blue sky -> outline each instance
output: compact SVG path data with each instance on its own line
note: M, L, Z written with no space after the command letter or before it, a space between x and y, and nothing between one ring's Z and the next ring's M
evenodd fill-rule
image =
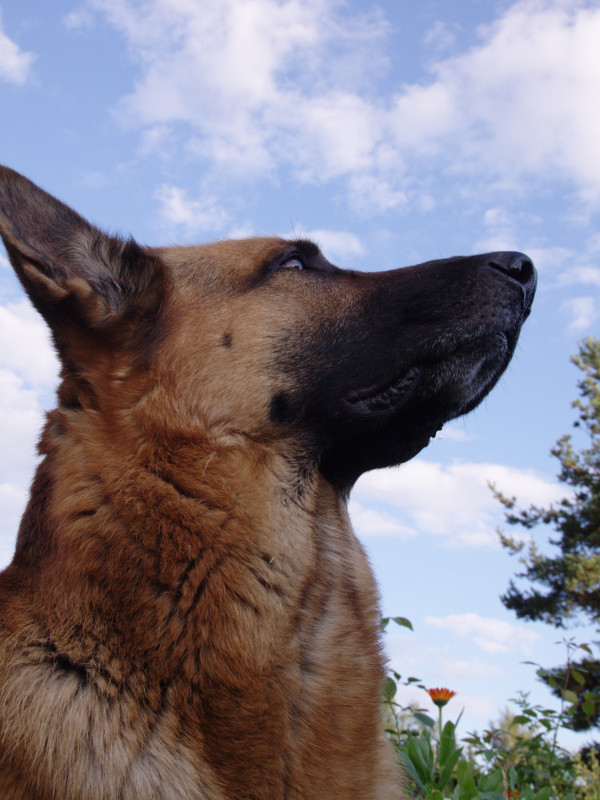
M350 502L355 527L369 552L380 585L384 613L410 617L416 632L394 630L387 641L393 664L400 672L458 690L450 709L466 708L462 730L484 727L521 688L545 704L549 697L524 659L551 665L563 661L562 632L518 620L498 600L519 565L499 548L494 530L503 517L487 486L488 481L528 502L546 503L562 495L548 449L571 426L578 373L568 360L582 336L598 334L600 270L600 7L576 0L369 2L322 0L28 0L0 0L0 161L24 173L107 231L131 234L145 244L179 243L256 234L300 232L316 239L334 264L367 270L397 267L439 257L501 249L520 249L532 256L541 274L538 295L514 359L502 382L477 411L447 427L413 462L398 469L368 474L358 482ZM57 368L43 326L25 300L1 252L0 269L0 563L8 562L35 461L34 449L44 410L52 407ZM581 627L573 635L587 642L594 632Z

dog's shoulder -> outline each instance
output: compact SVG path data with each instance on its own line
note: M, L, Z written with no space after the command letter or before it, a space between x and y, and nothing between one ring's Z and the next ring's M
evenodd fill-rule
M48 642L40 641L32 625L30 635L8 636L1 632L0 652L0 786L15 786L9 800L44 800L57 797L67 800L83 797L136 799L159 797L163 800L225 800L208 764L199 762L197 751L186 745L174 711L166 707L159 715L149 714L136 697L126 691L115 692L97 676L88 676L73 668Z

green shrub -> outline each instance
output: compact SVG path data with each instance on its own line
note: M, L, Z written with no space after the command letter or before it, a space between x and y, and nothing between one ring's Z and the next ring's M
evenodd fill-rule
M506 712L498 725L492 725L481 733L470 733L457 742L456 733L460 717L455 722L443 720L443 710L456 694L448 689L427 689L415 676L403 680L399 673L391 671L385 682L383 696L383 718L386 731L393 743L408 779L408 790L420 800L600 800L600 763L595 751L583 752L574 756L558 744L559 729L568 727L575 708L581 713L579 697L565 686L560 693L561 705L559 711L530 704L527 694L522 693L515 699L516 713ZM403 707L396 701L398 685L413 685L425 690L438 709L437 722L421 708L411 706ZM567 678L572 651L580 647L570 640L565 642L567 649ZM409 621L403 618L392 618L395 623L413 629ZM590 708L594 709L599 697L590 698ZM390 617L381 621L383 629L390 623ZM539 666L536 673L543 679L544 670Z

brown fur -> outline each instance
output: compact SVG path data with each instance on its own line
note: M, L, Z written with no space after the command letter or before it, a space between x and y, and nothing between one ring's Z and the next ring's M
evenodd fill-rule
M377 594L371 571L347 516L346 497L354 479L365 469L406 460L425 445L444 419L462 413L482 399L507 363L531 301L533 278L514 280L514 266L487 261L430 265L409 270L361 276L332 268L312 245L265 238L195 247L150 250L107 237L15 172L0 170L0 231L16 270L36 307L48 321L63 365L58 408L49 414L39 447L42 454L12 563L0 577L0 792L3 800L398 800L403 794L394 755L381 730L379 701L382 678ZM433 326L422 327L429 310L415 312L436 282L455 286ZM477 391L464 387L474 363L483 364L482 347L495 367ZM441 366L414 367L442 351ZM381 398L386 385L395 385L393 403ZM288 259L301 253L306 270ZM508 331L499 357L499 330Z

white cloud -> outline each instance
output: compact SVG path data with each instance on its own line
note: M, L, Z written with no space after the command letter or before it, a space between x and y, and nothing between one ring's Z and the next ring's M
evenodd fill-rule
M518 192L520 180L530 174L542 180L560 177L570 180L591 197L600 190L600 154L596 145L600 134L600 108L595 99L600 95L600 53L596 44L600 35L600 10L597 5L583 2L552 2L548 0L524 0L511 6L502 17L480 31L480 43L464 53L436 64L433 70L435 78L430 84L408 86L396 99L394 128L399 145L407 144L418 153L440 155L453 171L508 181Z
M486 230L484 234L473 246L476 252L492 252L500 250L515 250L523 247L523 230L531 230L539 225L540 219L530 211L516 213L505 205L498 205L487 208L484 212L482 220ZM510 202L510 197L505 196L502 200L506 203ZM544 261L540 266L541 270L545 271L546 265ZM529 243L526 250L530 254L531 247Z
M52 347L48 328L27 299L23 298L16 302L0 306L0 367L10 370L29 384L47 392L57 383L58 361Z
M0 518L0 569L4 568L11 560L14 549L14 545L21 515L25 506L27 495L25 491L9 483L4 484L0 483L0 508L2 508L2 514Z
M600 109L595 101L600 91L600 55L596 43L600 34L600 10L595 3L526 0L516 3L496 22L481 31L481 45L435 66L436 81L415 91L400 116L407 118L412 106L421 107L429 95L442 98L445 108L442 134L453 139L457 147L455 168L480 172L483 167L489 174L515 181L527 174L567 178L576 182L582 190L598 191L600 187L600 158L596 144L600 131ZM424 131L427 144L441 139L428 124Z
M441 21L436 21L426 32L424 38L425 44L434 46L437 50L441 51L450 49L455 44L457 31L460 29L457 24L449 25Z
M80 173L80 181L83 186L94 189L103 188L109 185L110 181L109 174L99 171L90 170Z
M514 656L494 652L490 661L477 657L477 644L472 649L470 642L461 643L460 648L436 645L437 634L423 636L418 633L395 632L395 628L390 628L385 637L386 650L390 655L390 663L405 679L411 676L418 677L426 687L443 686L456 690L457 694L445 712L445 718L455 718L464 708L468 719L462 722L468 729L479 724L497 716L498 699L491 696L489 692L490 683L504 685L513 668ZM425 709L427 713L437 719L437 712L426 692L414 684L407 686L399 684L396 699L401 706L411 705ZM470 650L474 649L474 657L469 656Z
M155 125L145 129L141 135L137 154L141 157L154 156L164 160L170 158L173 154L173 146L171 142L173 134L173 129L167 125Z
M556 245L534 245L528 247L528 253L540 271L548 273L557 272L570 268L577 259L581 256L568 248Z
M498 227L510 227L512 221L507 210L501 207L494 207L486 210L484 214L484 221L485 225L497 228Z
M315 242L322 250L325 256L330 260L338 258L345 259L349 257L362 255L364 252L364 248L358 236L350 232L322 229L305 230L301 228L297 228L290 232L283 234L283 238L306 238Z
M426 617L425 621L428 625L450 631L462 639L471 639L483 650L490 655L513 652L520 650L529 656L534 645L541 638L539 634L522 625L518 625L501 620L483 617L476 613L467 613L463 614L452 614L445 617Z
M279 161L295 165L299 171L325 168L330 175L344 169L370 150L370 116L362 98L356 93L324 89L323 74L336 84L338 80L360 85L378 57L365 47L375 41L385 26L375 15L344 16L330 0L256 0L250 3L233 0L208 0L200 5L169 0L153 0L140 6L118 0L97 0L91 4L106 13L112 23L125 35L143 71L134 92L121 100L119 112L125 120L147 127L173 122L188 122L198 134L190 139L198 153L218 161L221 167L263 172ZM338 53L323 70L327 46L333 43Z
M257 235L255 228L250 222L242 222L229 229L226 236L231 239L240 239L249 238Z
M407 192L397 186L391 181L380 176L363 173L351 176L348 184L349 200L353 208L362 214L367 215L375 214L401 208L408 204L409 198ZM401 172L397 166L396 171Z
M410 538L418 535L418 531L400 523L396 516L386 512L363 506L355 500L350 500L349 505L349 511L354 529L359 536L393 536L402 539Z
M35 447L43 421L43 412L35 392L25 387L20 379L11 371L0 368L0 440L2 444L2 458L0 462L0 481L25 487L30 479L36 460Z
M172 185L164 184L157 189L155 196L161 204L161 213L166 222L172 225L185 227L188 232L217 231L223 229L229 220L229 215L220 205L217 199L211 196L202 197L198 199L190 199L185 190Z
M436 439L446 440L456 442L464 442L471 441L475 438L466 431L464 427L461 427L460 423L455 422L451 422L445 424L442 430L437 434Z
M600 268L592 265L582 265L566 269L559 277L557 282L559 286L574 284L580 284L598 286L600 287Z
M531 175L542 181L558 178L570 180L588 202L600 199L600 105L600 7L584 0L520 0L492 24L479 30L477 42L462 54L440 59L431 67L431 79L376 92L373 81L381 75L385 41L391 30L381 16L358 14L335 0L206 0L201 4L176 0L153 0L139 5L127 0L89 0L125 36L141 71L134 90L119 103L119 113L125 122L164 133L174 122L188 125L187 149L217 162L218 169L269 174L283 167L301 180L324 181L337 177L347 177L350 202L361 210L395 209L423 193L424 185L416 186L416 167L429 179L443 169L447 175L469 175L520 192ZM438 27L427 35L432 44L447 32Z
M6 499L10 510L14 505L10 498L21 494L29 483L37 460L36 445L43 422L44 410L42 402L51 402L51 396L57 382L58 362L50 343L50 338L47 327L27 299L23 298L15 302L0 305L0 440L2 444L2 458L0 462L0 483L11 487L8 497L5 491L1 498ZM10 519L12 536L14 520L13 515ZM0 528L0 539L4 534L4 528Z
M507 496L516 496L522 505L546 505L564 496L564 488L532 470L519 469L504 465L489 463L455 463L448 466L415 458L399 468L373 471L362 476L357 483L352 496L353 500L362 507L369 508L383 504L388 512L394 512L406 527L428 534L446 538L449 544L467 546L497 546L496 528L502 517L500 505L494 498L488 486L490 481Z
M568 325L568 330L576 334L580 334L589 329L598 317L598 312L595 298L590 296L585 296L568 299L561 306L561 310L567 313L571 316L571 320Z
M320 229L308 231L308 237L313 240L328 254L333 258L339 257L342 258L361 255L365 252L364 248L359 238L354 234L349 232Z
M505 674L505 670L497 665L478 660L471 661L462 659L446 658L444 662L444 679L449 683L453 684L459 681L471 681L481 679L488 679L500 676Z
M595 233L588 237L586 244L588 252L596 253L600 252L600 233Z
M456 697L456 703L469 714L475 715L486 718L488 720L496 716L498 712L497 704L494 698L490 694L482 695L476 695L461 693Z
M47 327L27 299L21 296L17 301L0 303L0 437L2 457L0 461L0 507L2 511L0 522L0 569L11 560L20 517L25 505L28 487L38 459L36 447L44 417L43 400L48 400L57 381L58 362L51 345ZM0 255L0 268L9 270L10 266L4 256ZM12 285L6 285L7 294L12 296Z
M1 15L0 17L0 78L10 83L20 85L24 84L28 80L33 62L35 58L34 53L22 51L16 43L7 36L3 29Z
M62 21L65 27L76 30L86 29L92 27L94 22L93 15L90 10L84 7L80 7L70 12L64 16Z

